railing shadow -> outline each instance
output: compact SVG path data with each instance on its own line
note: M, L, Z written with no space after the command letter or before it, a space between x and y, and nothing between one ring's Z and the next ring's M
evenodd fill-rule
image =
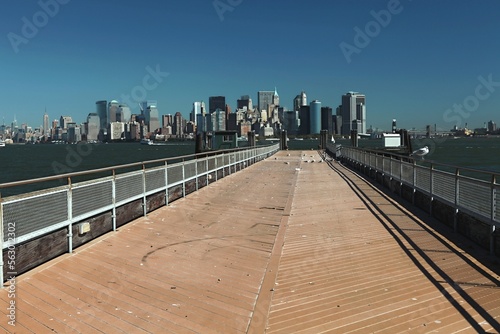
M445 288L450 287L461 297L496 330L500 330L500 323L472 297L459 286L469 284L470 282L457 282L427 254L433 250L420 247L417 242L408 235L408 230L400 227L390 216L385 213L373 199L337 165L335 161L322 152L320 153L333 171L338 173L374 216L380 222L401 248L425 276L469 323L473 329L479 333L484 333L485 331L459 301L448 292ZM472 243L466 240L458 240L457 235L450 230L439 228L439 232L444 236L446 240L416 218L416 216L423 221L429 221L429 216L425 217L422 213L415 209L395 205L396 208L417 226L429 234L443 246L481 276L489 281L488 286L496 289L500 287L500 281L475 263L461 252L451 246L448 242ZM345 168L387 201L393 204L400 203L384 190L366 180L349 167L343 166ZM486 250L483 255L477 250L468 254L479 260L486 257ZM432 268L442 279L436 279L425 266ZM487 267L500 276L500 269L493 267L490 262ZM417 253L426 263L421 263L412 251Z

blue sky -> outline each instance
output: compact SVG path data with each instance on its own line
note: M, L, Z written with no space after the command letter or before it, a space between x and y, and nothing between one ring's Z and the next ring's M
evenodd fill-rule
M341 95L348 91L363 92L367 98L367 125L388 130L394 117L402 128L424 128L428 123L447 130L455 124L478 128L491 119L500 123L500 20L500 2L495 0L471 1L392 0L388 1L340 0L285 1L239 0L132 1L128 0L54 0L29 1L4 0L0 17L1 43L0 118L9 124L16 114L18 124L27 123L33 127L41 125L45 107L51 119L57 119L62 115L71 115L76 122L83 122L89 112L94 112L96 100L123 100L127 94L133 103L145 92L147 99L156 100L161 114L172 114L179 111L187 118L194 101L207 100L209 96L224 95L233 110L240 95L250 95L257 104L257 91L278 89L282 105L291 109L294 96L305 90L309 101L316 99L334 108L340 104ZM345 45L356 51L345 57ZM131 104L133 112L139 112L138 104ZM36 31L28 29L26 23L35 25ZM369 39L359 37L359 30ZM157 70L156 79L149 73Z

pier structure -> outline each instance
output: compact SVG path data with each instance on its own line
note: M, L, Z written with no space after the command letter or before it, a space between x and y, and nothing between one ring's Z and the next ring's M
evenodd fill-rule
M350 333L424 333L431 332L498 333L500 329L500 270L496 257L412 205L398 202L391 193L320 151L281 151L168 204L81 246L16 278L15 285L15 328L2 321L0 327L8 333ZM0 293L0 300L5 306L11 302L8 285ZM4 307L1 314L6 320L9 310Z

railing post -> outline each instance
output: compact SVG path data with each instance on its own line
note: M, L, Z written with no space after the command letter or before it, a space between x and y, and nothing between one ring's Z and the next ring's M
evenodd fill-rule
M460 175L459 168L456 168L455 175L455 198L454 217L453 226L455 234L457 231L458 233L458 207L460 199L459 196L459 179Z
M412 178L412 204L415 205L415 201L416 185L416 162L417 161L413 160Z
M142 202L143 208L143 216L146 217L147 215L147 207L146 188L146 173L145 164L142 165L143 169L142 177L143 183L143 204Z
M72 211L72 182L70 177L68 177L68 219L69 223L68 228L68 235L67 233L68 241L68 252L71 253L73 252L72 237L73 236L72 229L72 222L73 218Z
M186 188L185 171L185 160L183 157L182 162L182 177L183 181L182 185L183 189L183 197L187 196L186 195Z
M3 270L4 266L3 257L3 250L4 236L3 215L3 200L0 192L0 229L1 227L0 236L0 283L3 288L4 279Z
M117 230L116 217L116 173L114 169L113 168L112 175L112 202L113 206L112 215L112 225L113 231L116 231Z
M402 191L403 183L402 177L403 173L403 160L400 160L399 176L400 186L400 191L399 196L402 197L403 197L403 189Z
M208 187L209 183L209 172L208 155L207 153L205 162L206 166L206 184Z
M214 157L215 173L215 181L219 180L218 179L218 154L216 153Z
M166 186L165 193L165 205L168 206L169 204L169 194L168 171L168 163L166 159L165 162L165 188Z
M431 217L432 215L433 197L433 175L434 165L435 164L431 163L429 177L429 188L430 196L429 213Z
M199 179L198 181L198 167L197 169L198 163L198 157L196 156L195 160L194 158L195 168L195 175L196 191L200 190L199 189L198 184Z
M490 230L490 253L491 255L495 255L495 237L496 227L495 223L496 207L496 187L495 189L496 178L495 174L493 174L491 180L491 225L492 223Z

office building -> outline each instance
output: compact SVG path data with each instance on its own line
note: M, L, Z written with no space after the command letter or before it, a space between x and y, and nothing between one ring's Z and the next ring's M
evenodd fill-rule
M218 109L223 110L225 110L226 106L226 101L225 96L213 96L209 97L209 111L208 111L210 114L214 112Z
M201 115L201 103L203 102L194 102L193 105L192 111L190 117L190 121L194 122L196 125L197 119L197 115Z
M366 133L366 99L365 95L355 92L349 92L342 96L342 106L341 110L342 114L342 126L341 135L350 135L352 130L355 130L359 133Z
M299 111L301 106L307 106L307 96L305 92L303 91L302 90L301 94L297 95L294 100L294 111Z
M67 129L69 124L69 123L73 123L72 118L71 116L61 116L60 119L59 126L63 129Z
M98 114L96 113L90 113L87 117L86 128L87 126L86 133L87 137L87 141L97 141L99 137L100 125L100 119Z
M107 109L108 105L106 100L96 101L96 112L99 117L101 123L100 124L100 131L105 131L107 130L108 118L108 114Z
M162 127L165 128L168 126L173 126L173 115L169 114L167 115L162 115Z
M488 123L488 130L490 133L495 132L497 131L497 127L495 122L491 120Z
M121 103L118 108L116 121L126 123L131 121L131 119L132 113L130 108L127 104L123 103Z
M321 102L317 100L315 100L311 102L310 107L310 134L319 134L321 131Z
M328 130L328 134L330 135L334 133L333 124L333 116L332 112L333 112L331 107L322 107L321 110L321 130Z
M49 117L46 111L43 117L43 135L48 136L51 134L49 132L50 128L50 124Z
M299 112L299 129L298 134L301 135L306 135L310 134L310 128L311 130L310 123L311 125L310 118L310 106L301 106Z
M153 132L157 131L160 127L159 114L157 107L154 105L149 105L145 110L145 121L147 126L149 130L149 132Z
M252 100L249 95L243 95L245 96L241 96L241 98L237 100L237 109L242 109L251 110L253 109L253 105Z
M177 112L175 113L173 123L174 121L173 128L173 134L177 136L177 137L181 137L184 133L183 120L182 114L179 112Z
M266 111L266 113L269 117L269 108L273 103L274 96L275 92L273 91L259 91L258 94L258 105L259 111Z
M108 107L108 123L117 122L119 109L119 102L115 100L113 100L109 102Z

